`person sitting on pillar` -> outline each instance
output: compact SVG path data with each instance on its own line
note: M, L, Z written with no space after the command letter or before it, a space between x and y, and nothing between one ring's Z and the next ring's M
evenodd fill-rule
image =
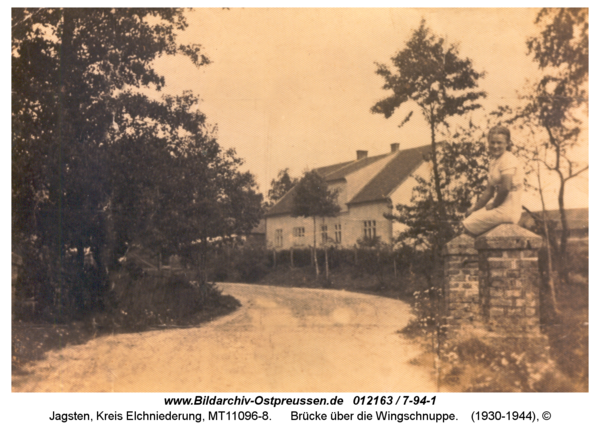
M512 144L509 129L502 126L494 126L488 133L488 152L490 156L488 183L484 192L475 204L466 213L466 218L463 222L464 229L472 236L477 236L501 224L508 223L517 223L521 216L521 197L523 188L524 176L522 164L515 155L511 153Z

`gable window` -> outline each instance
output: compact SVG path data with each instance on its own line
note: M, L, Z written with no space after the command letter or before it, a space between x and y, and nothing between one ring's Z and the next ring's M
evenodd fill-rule
M340 224L335 224L335 242L337 243L341 243L342 241L342 225Z
M293 230L293 236L296 237L304 237L305 235L305 228L303 227L294 227Z
M328 239L328 226L326 225L322 225L321 228L321 240L323 243L327 243Z
M278 247L282 247L283 245L283 230L281 229L276 229L275 232L275 246Z
M367 238L371 239L376 237L376 221L374 220L363 221L364 225L364 237Z

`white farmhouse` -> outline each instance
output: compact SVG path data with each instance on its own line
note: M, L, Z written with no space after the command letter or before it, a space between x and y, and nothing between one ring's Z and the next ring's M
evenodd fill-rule
M383 214L389 214L396 205L410 203L413 189L416 185L415 176L428 177L431 169L430 163L425 160L431 151L430 145L400 151L398 143L391 144L391 153L369 157L366 151L358 151L356 160L318 168L314 170L325 179L330 189L339 189L338 202L342 212L336 217L317 220L317 237L320 245L324 242L334 243L342 247L353 247L359 238L380 236L383 242L390 243L393 237L402 226L385 218ZM272 248L287 249L294 247L306 247L313 244L313 218L292 217L291 212L295 191L294 187L276 203L266 214L266 237L267 245Z

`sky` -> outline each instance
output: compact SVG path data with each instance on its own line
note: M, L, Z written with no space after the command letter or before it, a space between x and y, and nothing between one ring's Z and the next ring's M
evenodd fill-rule
M218 140L223 147L234 148L245 161L243 169L253 172L263 195L267 192L271 181L281 169L290 168L291 175L300 176L304 170L354 159L358 150L367 150L370 156L389 152L391 143L398 142L403 149L430 144L428 127L415 106L401 107L389 120L380 114L371 114L370 107L392 93L382 89L383 78L375 74L377 63L391 64L391 59L404 45L423 18L433 32L459 47L460 56L472 59L474 70L486 72L479 87L488 93L483 109L473 114L474 121L482 121L485 115L499 105L517 103L517 91L522 91L528 79L533 80L541 73L526 52L526 39L539 31L534 24L537 8L492 9L310 8L299 9L253 8L202 8L186 12L189 26L180 36L180 42L201 44L212 63L201 68L194 67L188 59L181 57L164 57L156 61L156 69L166 77L165 92L176 94L189 89L202 98L200 110L206 114L209 122L218 126ZM570 187L568 207L587 206L587 176ZM416 111L411 121L401 129L397 126L411 109ZM546 187L551 192L557 188L548 177ZM587 159L587 146L582 152L582 158Z

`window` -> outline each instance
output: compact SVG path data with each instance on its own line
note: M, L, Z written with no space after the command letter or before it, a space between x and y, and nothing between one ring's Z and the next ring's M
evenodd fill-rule
M296 237L304 237L305 235L305 228L303 227L297 227L293 228L293 236Z
M327 243L328 239L328 226L326 225L322 225L321 228L321 240L323 243Z
M367 238L371 239L376 237L376 221L374 220L363 221L364 225L364 237Z
M279 229L275 230L275 246L278 247L282 247L283 245L283 231L282 229Z
M340 224L335 224L335 242L337 243L341 243L342 241L342 225Z

